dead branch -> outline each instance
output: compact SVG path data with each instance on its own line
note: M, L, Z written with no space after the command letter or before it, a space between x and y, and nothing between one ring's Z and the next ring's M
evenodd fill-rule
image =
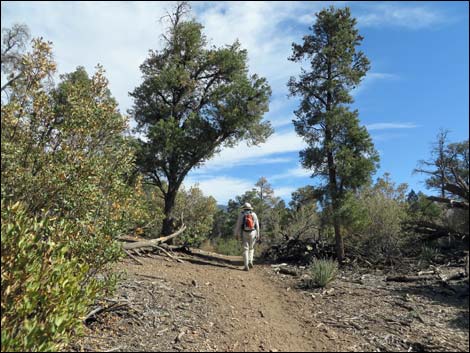
M134 260L141 265L145 265L133 255L129 252L125 250L125 253Z
M104 312L108 312L124 306L127 306L128 304L129 303L116 302L106 307L104 307L100 306L90 312L83 320L83 322L87 322L89 320L95 317L99 314Z
M434 240L442 237L449 236L455 236L461 238L468 236L468 234L458 232L450 228L426 221L418 221L407 224L409 229L414 231L425 236L422 240Z
M465 201L459 201L451 199L433 196L428 196L427 199L441 203L444 203L448 205L453 208L457 208L469 210L469 203Z
M157 249L162 252L167 256L176 261L182 263L184 263L184 261L177 257L172 255L167 251L163 248L159 246L153 246Z
M159 244L163 243L178 236L180 234L186 229L186 225L183 224L181 228L173 234L155 239L143 241L140 241L132 243L127 243L123 244L123 249L126 250L132 250L144 248L152 248Z

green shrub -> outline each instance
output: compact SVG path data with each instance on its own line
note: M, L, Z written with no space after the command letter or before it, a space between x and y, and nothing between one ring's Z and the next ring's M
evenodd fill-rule
M311 286L322 287L326 287L328 283L329 283L335 279L338 272L338 264L336 261L327 259L317 259L310 265L309 270L311 275L312 281Z
M105 275L108 264L117 260L123 252L113 239L147 223L149 215L141 203L143 192L140 181L131 182L134 171L135 150L126 135L127 119L119 113L117 105L108 88L108 82L101 67L90 77L82 67L72 73L61 76L61 82L56 86L48 79L56 75L56 65L53 59L51 43L36 38L32 43L31 51L22 56L22 76L10 87L11 93L1 103L1 184L2 206L1 262L2 296L1 300L2 350L53 350L62 345L94 299L112 287L113 277L100 281L96 280L98 272Z
M234 238L218 238L215 242L215 244L214 244L216 252L221 254L233 256L238 256L242 254L242 250L241 241L238 240Z
M346 247L353 249L364 257L374 262L385 262L401 256L405 241L405 237L402 228L403 223L406 219L408 206L405 199L406 183L396 186L390 179L388 173L378 179L375 185L362 188L355 193L349 193L345 198L339 214L348 235L345 239Z
M12 206L2 203L1 220L1 323L2 330L1 339L2 351L55 351L67 342L67 338L72 332L80 327L80 323L89 306L100 292L106 287L104 283L89 277L90 266L72 255L70 247L63 240L77 237L79 233L74 225L62 220L50 217L30 217L23 206L18 203Z
M198 247L202 244L204 240L208 238L212 230L214 221L214 217L217 212L217 201L211 196L206 197L198 186L193 186L188 189L181 187L177 194L175 208L173 211L175 218L183 218L183 222L188 228L176 239L176 243L185 244L192 247Z

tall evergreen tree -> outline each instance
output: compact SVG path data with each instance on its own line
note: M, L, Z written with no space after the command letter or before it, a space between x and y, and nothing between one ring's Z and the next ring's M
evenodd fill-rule
M178 3L174 13L169 15L170 27L164 38L164 48L159 51L151 51L149 56L140 67L143 74L143 83L130 94L135 100L131 114L137 122L139 130L147 139L141 143L142 149L138 163L148 180L158 186L164 194L165 204L164 208L165 218L162 229L163 234L171 233L173 226L172 212L179 187L190 170L208 160L223 147L232 146L243 140L253 144L263 143L272 132L269 122L261 122L264 113L268 111L268 104L271 90L266 80L255 75L249 76L248 71L246 50L241 49L239 41L221 48L207 48L207 41L202 32L203 26L193 20L183 20L190 8L186 2Z
M293 53L289 60L296 62L307 60L310 65L310 71L303 69L298 79L290 78L288 85L292 96L302 97L299 109L295 111L297 118L294 122L296 131L308 143L308 147L299 153L303 166L313 170L313 177L318 176L325 178L324 191L333 215L338 261L342 261L344 257L344 247L340 226L341 222L337 214L342 199L346 191L355 189L368 182L372 174L376 169L379 158L366 128L359 125L358 110L350 111L347 105L354 101L349 92L358 85L369 69L369 62L363 52L355 50L363 39L356 28L356 21L351 15L349 8L339 9L331 7L316 14L316 22L310 29L312 33L303 37L303 44L293 43Z

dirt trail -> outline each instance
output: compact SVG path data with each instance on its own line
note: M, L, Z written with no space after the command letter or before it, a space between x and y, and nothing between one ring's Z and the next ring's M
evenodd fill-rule
M285 291L263 275L263 268L259 266L249 272L201 265L179 264L168 268L155 268L156 273L164 277L170 277L184 283L195 281L200 291L207 301L207 305L212 305L214 309L209 320L213 320L216 329L214 333L218 349L230 351L244 350L249 351L269 350L290 351L317 351L336 348L326 340L321 338L320 332L309 332L305 329L306 324L296 314L298 308L291 304L296 300L289 300Z
M330 290L304 290L299 287L300 279L276 274L270 266L259 265L246 273L239 267L185 262L181 263L163 257L141 258L142 266L127 258L116 267L125 274L112 301L126 304L118 309L98 315L95 320L88 323L85 336L72 343L68 349L78 351L373 351L468 351L468 295L463 297L448 293L449 289L431 285L401 284L386 283L382 273L371 274L355 272L343 273ZM99 303L105 307L109 302Z
M141 314L138 321L128 317L128 313L116 313L112 312L101 315L96 322L91 323L84 338L72 345L73 349L83 351L93 350L138 351L319 351L348 350L348 336L334 341L302 314L305 309L304 301L297 298L300 294L269 279L266 273L271 270L269 266L257 266L248 273L239 269L197 264L171 262L164 258L141 258L144 267L126 260L119 265L119 269L125 272L125 279L118 288L117 301L130 300L134 313ZM152 319L147 313L154 313Z

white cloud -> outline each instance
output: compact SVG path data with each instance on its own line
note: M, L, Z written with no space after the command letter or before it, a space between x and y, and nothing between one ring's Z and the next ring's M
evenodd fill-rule
M205 179L193 176L186 178L184 185L188 187L198 184L198 187L202 190L205 195L212 196L216 199L219 204L226 204L228 200L242 194L246 191L251 190L254 186L254 182L244 179L225 176L220 176L213 178Z
M293 121L295 118L295 116L290 116L292 117L284 118L272 118L270 119L272 128L273 127L274 128L286 127L285 126L293 125Z
M41 3L27 2L2 2L2 26L9 26L16 22L26 23L30 28L33 37L42 36L46 39L53 42L53 50L58 66L59 73L71 72L78 66L84 66L90 75L94 71L94 67L99 63L103 65L110 83L110 90L119 103L121 111L125 112L132 105L132 99L127 94L139 84L141 75L139 66L145 59L150 48L154 49L160 47L160 36L164 28L164 23L159 21L173 3L157 2L48 2Z
M265 143L258 146L248 146L244 143L240 143L235 147L231 148L227 148L223 150L213 158L207 162L201 168L203 172L218 170L236 165L243 165L258 164L260 160L269 163L271 159L265 159L270 156L270 158L285 158L283 157L275 157L276 154L299 151L306 147L306 143L293 131L288 132L280 133L274 133Z
M356 88L351 91L351 95L355 97L357 96L367 88L368 88L378 81L384 81L397 80L401 78L398 75L390 73L373 72L369 72L362 81Z
M250 69L251 73L256 73L267 78L274 91L278 94L287 92L286 84L289 77L298 73L299 69L297 64L286 60L291 54L291 43L299 40L299 36L287 21L297 22L299 17L306 13L314 13L329 3L325 2L314 2L282 1L277 2L257 1L246 1L242 2L211 2L209 7L204 3L194 2L193 6L200 20L205 27L205 32L208 38L212 38L212 42L217 45L223 45L234 42L238 38L242 46L248 50Z
M245 179L226 176L219 176L210 178L202 177L193 176L186 178L184 184L185 187L198 186L203 191L204 195L213 197L217 200L218 204L226 204L229 199L233 199L237 196L243 194L247 191L252 190L255 186L256 181L252 181ZM273 187L274 195L286 199L290 199L292 192L296 190L296 187L286 186L281 186L279 187Z
M273 188L275 197L276 196L279 197L286 199L290 199L291 198L291 194L297 189L293 187L279 187L277 188Z
M205 175L218 172L222 170L227 169L238 166L262 165L271 164L277 164L275 165L292 162L294 158L286 157L266 157L264 158L248 158L239 162L235 164L227 163L220 163L212 165L204 165L198 168L191 171L192 174L197 175Z
M357 15L358 25L364 27L382 27L387 26L400 27L414 30L428 28L448 22L449 18L442 13L434 10L428 7L418 6L413 6L409 4L402 5L388 4L373 4L367 7L367 12L358 16Z
M365 125L369 132L370 131L378 130L399 129L410 129L420 127L414 123L410 122L406 122L404 123L377 123L369 124Z
M404 138L406 135L402 133L382 133L380 134L372 135L373 140L376 142L382 142L391 141L399 139ZM383 157L382 153L381 152L381 157Z
M165 23L159 20L173 7L173 2L49 2L42 3L25 2L2 2L2 26L9 26L15 22L23 22L28 24L34 36L41 36L52 41L60 73L70 72L80 65L84 66L90 74L96 64L101 63L106 70L110 83L111 92L118 100L122 113L132 106L132 98L128 95L140 82L141 73L138 66L147 58L148 49L157 49L161 47L161 35L165 29ZM288 91L286 84L290 76L298 74L300 69L298 64L286 60L291 54L291 42L299 42L302 34L292 25L303 21L304 16L310 16L332 2L247 2L192 2L193 14L205 27L204 32L210 42L218 46L229 44L239 38L243 48L248 50L250 71L266 77L273 89L273 98L270 116L279 116L278 112L289 102L286 97ZM362 90L368 81L387 78L377 73L369 74L365 81L357 91ZM275 127L287 125L289 117L277 120L273 119Z
M312 171L306 169L299 165L295 168L290 169L283 173L277 174L270 177L269 180L274 181L286 179L288 180L291 178L298 178L309 177L312 175Z

